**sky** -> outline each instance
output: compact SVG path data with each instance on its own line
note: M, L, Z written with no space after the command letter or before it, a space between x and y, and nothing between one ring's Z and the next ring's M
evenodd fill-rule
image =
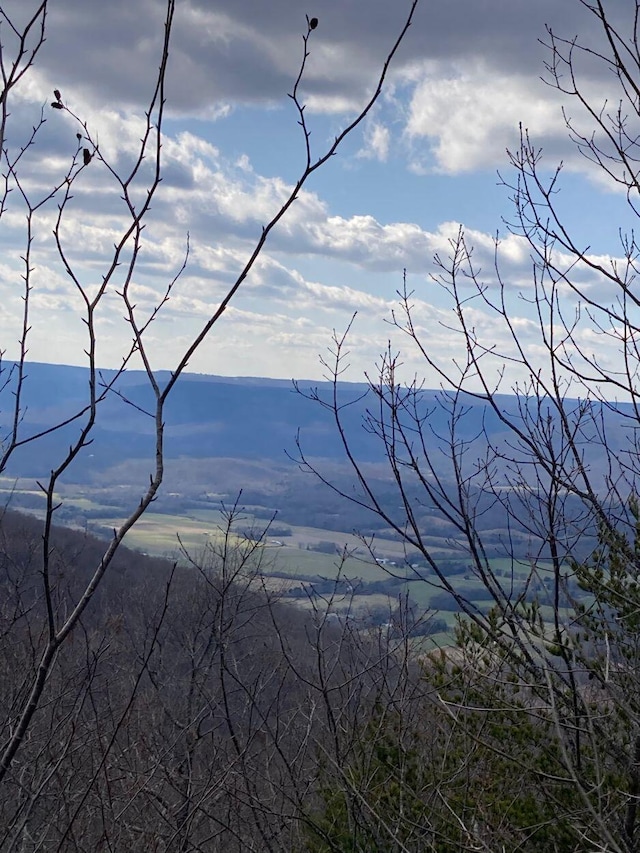
M483 287L496 288L495 239L499 236L499 270L509 311L523 346L535 361L541 335L535 322L531 252L525 240L510 233L514 172L508 153L518 151L520 126L527 128L549 174L563 161L557 200L577 242L596 256L620 256L619 229L633 225L623 193L583 156L569 137L566 115L587 134L591 124L578 103L549 86L547 24L558 34L597 48L602 42L597 22L579 0L454 0L436 4L421 0L374 109L327 163L310 176L298 198L273 231L245 283L188 364L189 371L222 375L323 379L334 333L340 337L352 321L343 378L358 381L374 373L386 348L400 353L404 371L435 387L440 380L411 341L392 325L405 270L416 327L430 358L447 369L464 357L451 295L439 281L434 255L446 259L462 227ZM290 94L302 61L307 15L320 21L309 37L305 71L299 90L315 162L366 103L409 10L408 0L220 0L178 0L171 38L162 157L162 181L148 215L132 287L139 322L149 318L181 266L189 237L189 262L144 335L153 368L173 369L234 282L262 233L305 168L305 142ZM53 232L61 193L38 206L70 168L75 175L72 200L65 207L59 236L65 256L86 293L94 293L113 261L113 245L127 226L126 212L110 168L123 175L136 155L161 56L165 9L164 0L111 0L103 4L58 0L48 10L45 45L10 97L6 140L11 158L26 144L42 113L46 120L17 165L20 186L13 182L0 218L0 350L15 359L24 318L25 195L33 207L28 358L38 361L86 365L87 331L84 299L61 264ZM116 275L96 313L97 362L102 367L118 367L132 342ZM611 70L583 57L578 64L582 89L598 107L620 98ZM479 337L507 353L510 346L501 318L473 300L468 306ZM60 90L63 104L82 121L100 153L84 168L77 151L85 145L85 130L68 111L52 109L53 89ZM16 28L37 5L32 0L10 0L2 6ZM5 63L16 53L16 40L6 19L0 25ZM140 171L134 191L141 200L152 174L149 160ZM607 6L625 28L624 4L615 0ZM605 285L584 279L587 294Z

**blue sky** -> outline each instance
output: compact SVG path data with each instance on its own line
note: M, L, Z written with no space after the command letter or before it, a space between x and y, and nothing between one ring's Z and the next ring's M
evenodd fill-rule
M456 0L436 5L422 0L380 100L364 124L313 178L270 240L246 284L190 363L189 370L227 375L320 378L323 372L318 357L358 311L350 342L350 379L359 382L392 337L394 348L402 349L406 369L438 384L416 351L388 324L405 267L415 294L416 315L434 358L444 363L456 357L457 338L451 333L452 301L434 280L433 254L447 252L449 239L463 226L487 285L494 284L492 239L498 230L506 239L500 267L513 316L520 321L525 344L533 354L538 343L526 297L531 291L531 264L526 246L506 234L513 207L498 175L512 179L506 148L517 149L520 121L527 127L550 169L564 161L560 200L577 240L598 254L619 254L618 227L632 224L623 195L607 185L569 140L561 109L564 102L580 127L589 128L576 106L543 83L545 23L561 34L597 44L598 28L580 0L484 0ZM172 42L164 146L165 179L151 213L136 279L138 311L149 312L180 263L188 231L191 239L191 259L171 298L146 335L154 367L172 369L238 273L287 186L296 181L305 157L300 131L289 97L302 54L305 13L318 16L302 89L314 152L320 153L363 104L410 6L403 0L321 0L307 7L298 0L179 0ZM105 160L120 168L135 149L159 57L163 0L112 0L107 4L57 0L49 14L47 40L35 65L13 94L8 140L14 147L24 140L44 104L47 121L21 167L30 192L43 195L67 168L75 151L77 126L68 114L50 109L53 88L60 88L65 104L85 121ZM56 203L49 203L35 217L30 359L83 365L87 341L81 301L60 264L52 234ZM116 192L103 163L97 160L78 177L62 235L81 281L91 289L109 265L111 244L122 228ZM7 357L15 357L22 319L21 256L24 251L24 209L15 191L0 226L4 250L0 268L0 338ZM115 288L98 313L98 362L105 367L118 366L131 341ZM596 103L617 96L609 73L586 63L582 84ZM489 341L501 340L496 318L478 309L477 324ZM27 14L29 4L15 1L13 15Z

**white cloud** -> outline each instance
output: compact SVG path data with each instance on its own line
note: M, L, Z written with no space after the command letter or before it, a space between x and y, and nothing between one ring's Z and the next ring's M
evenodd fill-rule
M505 149L516 150L519 143L519 125L533 128L537 139L560 133L564 126L559 99L536 77L504 73L482 60L460 63L453 73L447 73L447 64L427 63L420 74L410 104L406 132L414 142L419 138L427 138L436 169L449 174L456 174L504 164L506 160Z
M364 138L364 146L357 152L357 157L364 159L371 159L384 162L388 159L390 143L390 132L389 128L382 124L373 121L366 127Z
M387 323L403 267L415 291L415 317L435 360L450 362L459 339L447 327L455 318L445 291L430 279L436 252L446 262L461 226L452 210L438 216L440 199L425 182L424 217L416 203L405 217L395 195L396 140L403 138L415 169L452 176L505 164L504 148L517 146L519 121L530 127L552 159L570 150L557 101L537 78L541 69L536 38L547 14L573 32L573 16L552 0L523 4L462 2L431 6L415 21L392 76L393 96L369 119L364 136L347 147L351 175L371 174L382 162L379 209L372 213L370 187L340 181L348 173L330 163L302 193L269 239L258 263L191 368L218 372L319 375L316 355L356 310L359 316L352 341L355 370L362 371L389 339L403 340ZM245 5L223 0L187 0L179 5L168 94L172 133L163 139L163 178L147 221L131 293L142 318L148 317L183 261L187 231L192 239L189 265L147 336L158 367L171 367L239 275L266 225L292 189L294 162L273 166L290 156L268 137L252 139L246 125L257 112L242 112L248 103L269 109L289 91L302 55L303 10L291 0ZM133 163L144 128L143 110L157 64L161 4L145 0L135 9L119 0L97 11L79 0L58 0L42 66L28 77L11 111L18 128L9 144L23 142L55 84L87 123L105 158L123 174ZM396 3L326 0L313 41L302 93L309 110L344 113L365 98L402 15ZM84 283L94 293L109 268L114 246L129 225L118 182L96 158L75 180L62 231L65 252ZM54 339L58 359L81 363L86 343L82 304L58 259L53 235L57 198L37 211L33 248L35 313L32 357L47 359ZM78 150L76 122L47 106L40 142L24 156L24 185L35 201L62 179ZM24 249L24 207L15 191L2 221L4 256L0 270L1 348L15 345L20 322L20 254ZM519 292L533 296L529 245L522 238L506 234L500 242L501 273L515 328L530 347L535 345L534 306L516 298ZM113 288L99 313L104 363L117 364L132 336ZM487 296L497 296L493 224L481 224L465 234ZM485 339L508 349L504 330L478 299L469 316ZM575 269L572 273L586 292L616 296L597 274ZM338 117L314 118L313 150L332 140ZM150 157L136 177L135 199L143 200L154 174ZM609 92L601 79L591 76L586 84L597 103ZM416 353L407 353L406 370L425 369ZM473 282L461 276L458 283L465 297L473 294ZM568 163L571 169L586 169L575 155ZM384 211L386 199L397 201L394 214ZM558 261L569 266L573 259L558 254ZM124 262L114 283L121 286ZM573 307L577 295L566 293Z

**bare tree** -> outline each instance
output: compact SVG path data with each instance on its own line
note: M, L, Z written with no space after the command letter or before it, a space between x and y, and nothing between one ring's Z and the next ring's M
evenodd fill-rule
M226 510L220 528L201 555L185 554L184 566L176 567L122 550L67 645L62 647L26 739L4 782L0 808L2 850L60 849L257 850L344 850L347 837L357 850L433 849L439 774L439 740L432 737L436 724L445 739L449 716L438 712L433 685L423 678L400 613L393 627L365 628L354 616L353 595L338 581L327 595L311 596L305 609L282 601L265 576L266 530L242 534L246 520L238 505ZM0 706L4 713L22 700L40 641L29 632L46 624L37 582L38 548L18 548L16 542L38 542L37 521L9 512L3 525L8 538L3 554L13 559L13 578L21 577L23 586L7 581L2 589L7 627L14 640L0 644ZM99 551L99 541L56 527L54 545L61 565L66 565L71 588L58 590L60 608L73 599L78 582L75 550L81 542L86 563ZM403 781L415 786L410 793L403 790ZM19 633L13 613L21 613Z
M78 747L72 740L55 740L56 713L70 719L94 701L95 680L81 680L69 694L60 686L62 705L51 692L62 677L62 661L105 577L127 532L137 523L156 496L163 481L165 406L180 376L248 276L274 228L285 215L311 177L336 153L343 140L361 124L379 97L390 66L413 19L418 0L413 0L366 103L323 151L313 151L302 90L305 68L318 20L308 19L299 71L290 94L302 133L303 166L270 219L263 227L250 254L215 311L193 335L165 385L159 384L147 343L149 329L176 290L188 260L188 252L155 307L144 316L135 304L133 284L153 200L160 192L166 99L165 92L172 31L179 10L173 0L167 0L158 75L145 112L143 137L131 167L123 174L108 160L90 126L72 111L63 93L55 89L51 106L43 109L26 141L14 148L10 142L11 98L24 78L36 65L47 31L48 1L34 4L31 16L19 26L3 6L0 15L4 36L0 56L2 79L0 138L2 142L3 177L0 216L5 215L10 199L20 203L25 219L22 284L23 298L19 356L15 362L0 364L2 400L10 399L0 453L0 472L20 448L37 444L53 433L69 428L75 432L67 452L50 462L50 473L40 484L46 503L36 582L11 575L16 591L10 641L20 648L20 679L5 709L0 764L0 783L20 784L20 756L36 718L51 712L50 735L41 758L41 782L28 790L28 803L48 784L47 779ZM100 417L100 405L110 394L122 394L117 380L134 360L142 361L153 403L147 413L154 423L153 442L154 465L146 484L141 484L141 494L97 561L83 569L63 596L63 568L57 560L53 527L59 505L56 489L91 441ZM86 329L86 361L89 377L85 404L52 426L35 434L25 431L23 422L31 309L35 289L33 243L40 227L39 213L55 206L54 237L60 268L74 285L78 312ZM119 232L112 255L104 260L99 286L85 282L63 225L73 208L73 190L81 186L86 169L100 169L122 202ZM64 121L76 129L77 145L66 170L55 178L49 189L37 195L21 171L25 156L37 145L44 121ZM131 345L114 377L104 380L99 369L97 318L111 292L117 293L131 333ZM183 725L184 772L174 779L175 795L188 802L186 791L192 784L187 768L192 757L190 742L202 721L194 711L187 710L173 722L177 730ZM162 613L149 633L145 655L141 657L139 674L154 685L148 656L155 652L162 620ZM192 849L188 842L191 815L175 815L173 849ZM36 847L45 841L27 838L27 806L12 818L12 827L23 826L12 843ZM59 840L59 849L69 849L76 811L88 801L84 796L68 805L68 824ZM95 637L85 637L88 659L101 660L107 652ZM108 752L122 735L123 727L116 727L103 748ZM92 778L99 779L106 761L105 752ZM249 746L240 746L236 758L241 763ZM45 713L41 706L45 695L52 697ZM93 791L93 782L88 780L86 791Z
M457 686L448 681L439 696L477 754L494 755L493 774L526 772L529 796L527 809L506 805L502 814L470 812L455 799L447 800L472 849L498 849L519 836L522 849L634 851L638 849L639 684L637 680L639 407L638 245L634 231L620 231L620 258L602 258L574 236L560 204L561 167L549 170L531 132L522 128L519 148L510 154L511 177L505 178L516 211L507 228L525 243L532 257L532 291L521 295L537 328L535 345L529 346L514 315L497 240L495 270L481 274L463 229L450 243L449 255L436 257L437 279L452 301L449 335L457 346L455 362L445 364L430 347L428 331L420 324L406 277L393 323L442 383L438 395L427 393L421 380L403 381L400 355L387 349L369 386L370 403L363 427L378 437L396 492L392 501L379 494L357 457L357 443L344 424L345 401L336 392L347 364L347 336L336 335L326 367L336 393L327 399L318 391L307 392L334 419L359 490L339 493L376 513L428 566L428 580L448 592L463 615L457 636L461 650L443 655L440 673L450 673L455 662ZM549 27L547 82L573 100L577 117L565 112L566 131L589 166L618 187L623 223L637 217L640 99L640 3L626 8L579 0L600 26L599 42L564 39ZM469 573L482 591L472 596L447 574L430 536L429 519L435 516L469 566ZM611 102L595 102L582 70L596 63L611 72L616 91ZM502 343L483 339L475 319L482 313L502 322ZM320 469L305 457L302 444L300 464L327 482ZM562 834L563 843L549 841L550 826Z

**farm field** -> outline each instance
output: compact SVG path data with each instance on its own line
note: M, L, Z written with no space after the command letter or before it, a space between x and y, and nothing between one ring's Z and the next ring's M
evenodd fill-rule
M262 541L255 554L255 564L265 585L301 607L326 606L328 600L335 611L357 613L361 619L374 612L384 621L384 612L391 614L406 598L420 615L429 611L448 629L433 636L441 646L450 643L456 620L457 604L423 563L414 569L407 564L405 547L401 541L378 535L365 539L345 531L291 524L276 517L270 529L265 507L253 503L238 507L234 526L237 544L245 543L253 535ZM181 561L207 562L213 560L225 536L226 519L218 498L212 505L171 512L173 495L169 494L142 517L124 539L128 547L146 554ZM124 520L116 506L131 504L132 487L111 484L110 489L67 486L60 496L64 512L59 513L59 522L106 537ZM0 477L0 502L35 515L43 515L44 497L37 484ZM532 569L529 561L497 557L491 560L491 568L505 588L516 597ZM451 583L482 611L493 605L481 580L463 569L451 576ZM442 560L457 563L463 562L460 551L446 538L431 536L427 541ZM550 567L541 560L535 565L541 585L549 575ZM330 584L338 580L345 583L332 596ZM541 603L545 604L545 592L541 586Z

